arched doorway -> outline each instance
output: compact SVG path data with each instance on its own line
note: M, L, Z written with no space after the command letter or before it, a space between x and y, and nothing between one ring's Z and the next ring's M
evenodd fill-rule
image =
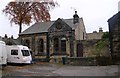
M78 43L77 46L77 57L83 57L83 44L82 43Z

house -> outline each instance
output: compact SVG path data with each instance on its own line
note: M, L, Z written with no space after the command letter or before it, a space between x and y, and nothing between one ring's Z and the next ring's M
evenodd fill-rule
M109 29L110 37L109 38L110 42L110 46L111 54L113 58L113 59L118 60L120 60L120 10L118 13L113 16L109 19L108 18Z
M94 33L87 33L87 40L92 40L97 39L97 40L102 38L102 37L104 33L101 27L99 28L99 32L95 31L92 32Z
M32 53L35 58L41 58L39 59L50 58L55 60L58 59L62 59L62 57L71 57L78 56L76 57L83 56L82 49L82 44L80 44L80 40L86 40L86 32L84 24L83 18L81 18L77 15L77 11L75 11L75 14L74 14L72 19L63 19L59 18L55 21L41 22L36 23L34 24L30 27L21 33L19 35L19 39L20 39L22 44L27 46L31 49L33 53Z

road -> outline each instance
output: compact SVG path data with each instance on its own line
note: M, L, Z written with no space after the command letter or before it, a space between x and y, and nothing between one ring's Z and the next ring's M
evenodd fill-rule
M18 77L16 76L22 77L20 76L24 77L29 76L27 77L35 76L39 76L37 77L42 76L117 76L119 75L120 77L120 66L116 65L106 66L72 66L60 65L56 64L44 63L39 63L37 64L30 65L20 66L13 66L9 65L2 70L2 75L7 77L8 76L14 76Z

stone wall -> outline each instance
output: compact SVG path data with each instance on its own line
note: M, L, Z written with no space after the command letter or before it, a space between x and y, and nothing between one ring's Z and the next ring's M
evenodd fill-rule
M47 48L48 50L47 43L48 43L47 38L47 34L45 33L43 34L39 34L27 35L23 35L19 37L21 40L22 45L25 45L29 47L32 51L32 55L37 58L46 58L47 56L47 51L48 53ZM38 55L38 50L39 40L42 39L43 39L43 46L44 48L42 54L40 53L42 55ZM29 45L26 45L26 42L24 41L29 40Z
M111 55L114 61L117 62L117 61L120 62L120 10L119 12L109 19L108 18L109 31L110 37L109 35L110 45Z
M103 41L104 40L99 39L95 39L93 40L89 40L81 41L81 42L83 45L83 57L89 57L102 56L110 56L109 45L108 47L109 44L108 40L106 40L102 43L99 43ZM98 45L101 44L100 46ZM104 42L105 42L105 43L104 44Z

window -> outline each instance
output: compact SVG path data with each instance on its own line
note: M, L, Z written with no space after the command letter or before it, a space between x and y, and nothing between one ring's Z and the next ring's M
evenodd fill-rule
M23 56L30 56L30 54L29 50L22 50L21 49Z
M57 51L59 50L59 42L58 38L54 38L54 50Z
M40 39L38 43L38 52L43 52L44 50L44 43L43 39Z
M66 52L66 40L61 40L61 51Z
M28 47L29 49L30 47L30 40L26 39L24 45Z
M11 50L11 55L18 55L18 50Z

